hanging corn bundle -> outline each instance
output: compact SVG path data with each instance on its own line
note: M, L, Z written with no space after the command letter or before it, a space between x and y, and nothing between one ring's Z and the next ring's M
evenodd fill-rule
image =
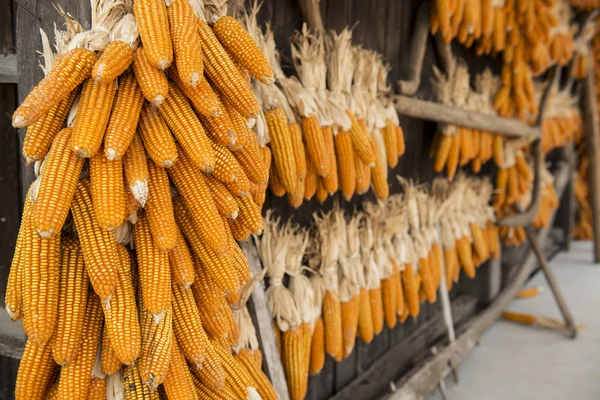
M573 95L567 90L563 90L553 87L547 96L546 105L542 122L542 152L546 153L555 148L564 146L569 143L573 142L582 135L582 120L578 105L579 101L578 97Z
M402 280L403 275L409 260L408 249L407 243L410 239L408 235L408 225L406 219L406 207L402 196L392 196L386 206L386 218L384 222L384 238L388 239L384 243L386 253L392 265L393 273L393 279L392 283L396 286L396 313L399 321L403 323L410 314L408 303Z

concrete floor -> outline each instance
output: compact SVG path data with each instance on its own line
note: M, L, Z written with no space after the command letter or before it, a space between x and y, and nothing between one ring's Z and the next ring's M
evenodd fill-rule
M582 326L579 336L573 341L555 332L523 326L505 321L498 321L481 338L480 344L460 366L460 383L456 385L448 379L446 392L448 400L539 400L600 400L600 265L592 264L592 248L589 242L576 242L569 253L561 253L551 263L577 324ZM560 319L560 315L542 274L538 273L526 286L543 286L545 290L535 298L515 300L508 309L515 311ZM433 393L430 399L441 399L438 393Z

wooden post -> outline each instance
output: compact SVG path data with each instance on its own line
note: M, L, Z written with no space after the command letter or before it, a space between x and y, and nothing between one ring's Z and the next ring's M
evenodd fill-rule
M310 29L317 31L324 32L324 26L319 6L320 0L298 0L303 19L307 24Z
M585 127L589 165L589 190L591 197L592 219L592 223L594 239L594 263L600 263L600 121L598 113L596 94L595 69L595 62L594 57L590 56L587 76L585 81L583 102L584 104Z

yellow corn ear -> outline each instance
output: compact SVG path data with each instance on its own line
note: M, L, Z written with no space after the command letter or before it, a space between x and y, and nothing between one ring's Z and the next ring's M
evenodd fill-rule
M122 380L124 396L124 400L137 400L142 399L155 400L159 400L160 396L158 390L151 391L149 387L143 383L140 374L140 367L137 365L127 366L122 370Z
M337 163L337 170L339 177L339 185L343 195L348 202L352 197L356 189L357 177L356 165L354 157L354 153L351 136L348 131L341 131L334 137L335 145L335 151Z
M404 301L405 295L404 297L403 289L399 267L395 260L393 261L394 265L394 273L393 277L394 281L393 282L397 289L396 300L396 309L398 317L400 317L404 314L406 306Z
M259 184L266 184L268 180L268 170L265 166L261 153L257 146L248 145L233 153L244 172L250 181Z
M34 207L31 201L31 187L26 196L20 225L14 253L11 265L5 293L5 307L11 319L15 321L23 317L23 277L26 266L26 262L29 258L29 254L27 253L27 249L30 245L32 238L35 233L31 223Z
M274 163L270 166L269 183L269 187L272 193L277 197L281 197L287 192L281 181Z
M473 238L473 242L474 248L481 260L487 260L489 257L489 251L487 243L480 225L477 223L473 223L471 226L471 231Z
M248 387L256 388L257 385L252 378L245 370L233 357L228 350L214 344L212 346L216 353L224 371L227 385L231 385L231 388L242 398L246 398L248 395Z
M307 152L316 171L317 175L323 177L328 175L330 166L329 155L326 145L324 136L317 116L313 115L313 116L302 118L302 130Z
M228 221L231 232L235 240L240 241L246 241L250 236L252 232L238 219L234 220L229 219Z
M93 210L90 184L88 180L80 180L77 187L71 209L83 252L86 271L96 294L105 302L114 292L116 288L117 279L116 266L119 262L117 243L112 232L102 229L96 220Z
M470 278L474 278L475 274L475 270L472 257L472 253L471 246L469 242L469 238L465 236L461 237L463 238L457 239L456 243L459 260L466 274Z
M134 135L132 140L122 160L124 175L129 186L129 190L133 195L143 208L148 200L148 185L149 175L147 161L147 157L139 135Z
M197 20L198 31L202 44L202 49L204 60L204 68L205 72L211 81L222 95L244 118L250 118L259 114L259 105L250 88L221 45L215 35L206 22L199 18Z
M174 165L178 158L177 149L171 133L168 127L157 111L156 107L151 106L149 103L145 103L141 112L138 125L138 132L149 157L157 164L163 167L168 168Z
M158 248L163 251L169 251L175 247L177 239L177 225L175 221L170 190L169 179L165 169L157 165L153 162L148 163L149 177L149 191L148 200L145 209L153 239Z
M221 346L213 341L206 339L206 358L201 367L192 366L192 372L197 379L212 392L221 394L225 388L226 375L220 358L217 351Z
M385 165L385 161L382 156L378 150L375 135L371 134L369 139L375 156L375 165L371 169L371 173L373 189L375 194L378 199L384 201L389 197L389 188L387 180L387 166Z
M381 289L383 301L383 307L386 326L391 329L394 328L397 322L397 287L392 276L381 280Z
M131 258L125 246L119 244L118 249L120 262L118 266L118 284L116 290L109 303L103 303L103 307L105 319L105 325L111 340L111 347L122 364L128 365L134 362L139 356L141 347L141 336L136 304L134 288L132 283L131 266Z
M34 161L42 160L49 150L55 138L62 128L69 111L75 99L80 91L80 87L77 87L67 95L64 99L54 106L43 116L36 122L28 127L25 136L23 143L22 154L28 164Z
M151 65L146 56L146 49L140 47L134 52L133 66L133 70L141 90L146 100L155 106L160 106L170 93L169 92L169 83L164 72Z
M80 157L85 158L93 157L97 153L101 146L109 119L116 91L116 82L95 82L89 78L83 85L81 93L76 116L73 125L73 130L71 138L71 145L76 154Z
M446 167L448 176L451 182L454 178L458 166L460 151L461 135L457 134L452 136L452 141L446 163Z
M123 156L130 144L136 132L141 111L144 101L144 97L136 79L134 74L127 74L119 80L119 87L116 96L114 107L109 119L104 138L104 154L110 160L115 160L119 159Z
M445 135L439 131L437 134L439 138L437 147L435 151L434 160L434 170L437 172L441 172L444 167L445 166L449 156L453 140L453 137L449 135Z
M209 82L203 78L198 80L195 87L185 83L180 76L176 68L172 66L168 71L170 77L192 105L195 110L200 114L206 116L218 116L224 114L223 106L218 96L214 91Z
M377 335L381 333L383 329L384 323L384 309L382 291L381 287L373 289L369 289L369 296L370 302L373 321L373 326L374 334Z
M216 142L223 146L225 146L230 150L236 150L240 147L237 142L237 132L234 127L233 123L228 113L224 110L220 115L216 115L205 116L201 115L199 116L202 123L210 137Z
M227 293L234 293L238 291L239 285L237 274L233 265L232 255L227 252L228 246L228 240L225 236L224 250L221 254L217 253L203 242L205 241L197 231L195 225L191 220L189 211L181 200L177 199L174 204L176 219L179 225L194 251L198 256L201 262L202 266L220 289ZM215 222L221 226L226 236L226 231L220 216L217 213Z
M24 256L22 274L23 306L23 329L30 340L41 346L49 342L56 327L58 316L58 307L60 291L60 234L44 240L38 235L33 233L28 235L28 239L22 251ZM31 218L27 223L32 224Z
M337 361L341 360L343 356L343 340L342 321L341 308L338 291L326 291L323 302L323 317L325 333L325 351Z
M304 335L304 331L301 326L296 328L283 332L284 362L284 366L289 393L292 400L301 400L306 396L308 381L308 372L306 369L305 353L309 350L305 347L306 342Z
M372 341L374 337L373 318L371 307L370 299L368 290L364 288L361 288L359 296L360 300L359 307L358 332L362 341L368 344Z
M354 158L355 162L356 178L356 185L355 190L357 194L361 195L365 193L369 190L371 183L371 169L367 164L363 163L356 153Z
M314 196L316 192L318 176L310 158L306 152L307 174L304 183L304 200L310 200Z
M211 277L207 270L202 266L198 256L194 254L192 254L195 266L196 266L197 280L191 287L197 304L200 309L207 311L210 313L217 313L221 312L221 308L223 305L224 293L217 285Z
M171 350L171 357L167 373L163 382L163 385L165 392L169 399L178 400L193 400L198 398L193 382L191 373L176 341L172 341Z
M161 69L165 69L170 65L173 60L173 50L169 28L169 21L165 2L160 0L146 0L134 2L133 10L142 43L145 47L145 55L148 61L154 68Z
M493 139L492 150L492 157L496 166L501 167L504 165L504 138L500 135L494 135Z
M238 206L240 211L238 217L241 223L249 229L252 233L256 235L260 235L264 228L264 222L261 213L261 209L255 204L250 196L244 196L242 197L235 197L235 200Z
M172 305L173 309L173 318L174 322L173 327L174 333L178 343L180 344L182 353L189 362L197 366L201 365L205 357L205 336L200 315L192 291L184 288L173 281L171 284L173 301Z
M120 370L122 363L117 357L112 347L106 324L105 323L103 330L101 345L100 361L102 372L107 375L110 375Z
M420 309L420 305L419 298L418 294L420 285L416 277L417 275L414 270L412 264L405 264L405 269L401 273L402 282L403 286L403 291L406 297L407 301L407 305L411 316L414 318L419 315Z
M85 270L83 256L78 241L74 238L64 236L61 245L60 282L60 289L57 326L51 341L53 357L57 364L63 366L75 358L78 352L82 336L84 321L86 317L85 312L85 306L87 299L89 280Z
M248 373L258 385L257 389L262 399L267 400L277 400L278 396L273 386L262 370L260 364L257 364L253 354L248 349L242 348L234 357L246 370ZM257 349L253 352L260 354L260 350Z
M398 140L395 128L391 120L386 120L386 126L382 130L382 135L384 140L386 151L386 156L387 166L390 168L395 168L398 163L398 145L397 140Z
M288 192L287 194L288 202L292 207L296 209L300 207L303 202L304 198L305 189L304 186L304 181L298 181L296 188L294 192Z
M325 126L320 128L321 130L325 144L325 148L327 152L327 159L329 163L328 172L326 176L322 178L323 185L325 189L329 194L333 194L337 191L339 187L338 176L337 163L334 145L334 142L332 130L330 126Z
M288 123L288 131L291 139L294 156L296 167L297 178L301 181L305 179L307 172L306 157L304 145L302 139L302 132L298 123Z
M212 172L215 165L215 155L207 136L198 118L193 111L187 100L177 87L171 84L170 91L170 95L159 109L161 115L174 134L182 148L198 168L205 172Z
M70 206L83 165L83 159L79 159L71 150L69 145L72 132L72 128L64 128L56 137L46 159L36 199L36 206L34 210L33 223L36 230L41 237L45 238L59 234L68 215Z
M489 246L490 254L494 259L498 259L500 255L500 251L501 249L498 228L493 222L489 221L487 225L487 228L489 240Z
M78 86L90 76L93 67L96 61L96 56L92 51L81 48L75 48L58 57L57 57L50 72L38 83L14 112L12 118L12 125L16 128L23 128L36 122L64 99Z
M91 382L92 370L93 370L101 337L103 319L100 299L92 293L88 293L85 314L86 319L83 328L80 346L77 357L61 369L58 391L58 397L62 399L65 398L82 399L86 398Z
M397 139L397 151L398 157L401 157L405 152L405 143L404 134L402 128L399 126L395 126L395 131Z
M91 381L87 395L87 400L104 400L106 397L107 387L107 383L105 378L93 377Z
M147 216L145 212L140 212L138 221L134 226L133 236L136 250L137 257L139 278L141 286L141 291L144 309L152 314L159 316L164 314L170 307L171 299L170 276L168 254L160 250L152 238L150 225Z
M370 166L375 162L375 153L370 144L369 136L365 129L361 125L354 114L347 110L346 112L352 121L352 125L350 131L351 136L354 149L358 158L360 158L363 163Z
M103 229L112 230L122 224L126 217L126 196L124 192L123 179L123 165L121 160L117 160L111 161L105 158L101 153L97 153L89 162L91 188L93 205L97 221Z
M234 61L238 63L249 72L253 76L264 84L270 85L275 82L274 74L268 62L260 49L256 43L239 21L232 17L228 16L223 16L217 20L213 26L213 30L216 37Z
M52 357L52 350L50 345L40 346L28 338L20 361L17 375L14 395L16 400L40 399L44 397L56 379L58 371L58 365L55 364Z
M169 260L172 280L185 288L187 288L195 282L195 271L194 266L187 243L179 227L176 224L176 244L174 248L169 251Z
M325 335L323 318L320 315L315 324L312 334L311 346L310 351L310 364L309 371L310 375L317 375L322 369L324 365L325 361Z
M141 380L152 392L162 383L166 376L171 357L171 348L173 341L173 312L170 306L159 320L149 312L145 310L140 310L140 322L142 339L141 352L137 363Z
M443 252L444 254L444 260L446 272L446 287L447 291L451 291L454 281L455 270L459 269L458 261L458 257L455 245L450 248L444 248Z
M293 192L296 188L298 179L297 176L296 162L294 156L293 144L291 136L287 126L287 119L282 108L279 107L265 112L265 118L269 129L270 143L273 159L273 163L275 168L283 186L287 192Z
M94 64L91 75L94 80L98 82L108 82L113 81L127 69L133 61L133 50L129 44L122 40L114 40L107 45L99 58Z
M343 343L343 358L348 358L354 349L357 335L358 323L360 308L360 295L353 295L349 301L340 303L342 319Z
M186 154L180 152L180 158L177 164L168 170L179 192L185 201L194 225L193 231L197 229L197 234L206 245L218 254L222 254L226 252L227 248L227 237L225 229L222 224L218 211L205 179L201 172L194 167Z
M170 32L178 75L183 83L193 87L197 86L198 82L203 79L203 62L202 57L201 44L196 27L196 18L193 7L185 0L175 0L169 6L167 10Z
M243 172L243 170L230 150L226 147L210 139L210 141L215 157L215 163L214 170L210 172L220 181L224 183L230 183L239 180L241 184L243 179L247 180L247 178ZM238 187L238 191L247 191L247 187L242 186Z

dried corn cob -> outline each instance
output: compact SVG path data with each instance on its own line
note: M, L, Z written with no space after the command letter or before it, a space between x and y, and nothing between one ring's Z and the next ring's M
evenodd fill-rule
M231 387L239 397L246 398L250 389L257 386L252 378L227 350L217 345L212 346L216 353L221 364L226 377L226 382L231 385Z
M91 158L89 163L92 200L97 222L103 229L112 230L119 226L126 218L126 198L123 185L123 163L119 160L111 161L105 158L103 154L98 153Z
M88 400L104 400L106 397L107 387L107 383L105 378L93 377L89 386L87 397Z
M255 359L253 353L261 354L259 349L253 351L252 354L250 350L243 348L233 357L244 367L248 373L258 385L257 389L262 399L267 400L275 400L279 398L273 386L267 377L261 369L261 365Z
M176 66L179 77L184 84L195 87L203 77L203 69L201 44L196 27L196 18L193 7L185 0L175 0L169 6L167 10L171 38L175 58L177 62Z
M318 175L322 177L327 176L329 172L330 163L325 141L318 118L315 115L302 119L302 130L307 152Z
M189 362L200 367L205 357L205 335L200 316L192 291L172 282L173 310L173 317L174 321L173 328L178 343L180 344L182 353Z
M249 118L258 115L259 109L257 101L241 75L205 21L200 18L197 21L198 31L202 44L205 72L221 94L244 118Z
M129 44L122 40L114 40L105 47L103 53L95 63L92 70L91 75L93 79L99 82L103 81L108 82L113 81L127 69L133 61L133 50Z
M75 99L80 92L79 88L75 88L61 101L50 109L47 114L43 116L36 122L28 127L23 143L22 153L28 164L33 161L42 160L50 148L57 134L60 132L69 111Z
M103 302L110 299L115 290L117 281L116 266L119 261L117 246L113 233L107 231L101 228L97 222L93 212L90 184L88 180L80 180L77 187L71 209L83 252L86 270L95 292Z
M141 399L156 400L160 399L158 391L151 391L147 385L142 380L140 373L140 366L136 365L131 366L127 366L123 369L122 376L123 391L125 400L137 400Z
M189 399L187 400L199 399L195 389L190 371L182 354L178 346L177 341L173 341L171 347L171 359L163 384L166 394L169 399L180 400Z
M116 91L116 82L98 83L89 78L84 84L82 89L75 119L73 125L73 130L71 140L71 145L76 154L80 157L85 158L89 158L94 156L100 148L109 119Z
M118 266L118 284L114 295L112 296L110 304L103 304L106 330L111 340L111 347L121 363L128 365L132 364L138 357L140 353L141 340L140 325L138 319L134 289L132 284L131 267L131 258L125 246L119 244L118 249L120 262Z
M100 359L102 372L107 375L113 374L119 371L121 368L122 363L120 361L112 348L109 335L107 331L107 327L108 326L104 325L102 337Z
M335 151L337 163L337 169L339 177L339 182L340 188L345 199L348 201L352 198L356 188L356 176L357 172L354 157L355 157L350 134L348 131L341 131L334 137L335 143Z
M49 112L51 108L57 105L64 99L80 84L90 76L96 58L93 52L86 49L79 48L75 48L56 58L51 70L28 95L13 114L12 119L12 125L16 128L22 128L34 123Z
M138 223L134 225L134 239L137 256L139 278L141 286L141 290L144 310L152 314L158 319L162 316L170 309L171 299L170 276L168 254L160 250L152 238L151 234L151 230L147 215L143 212L139 214Z
M143 107L139 118L138 131L149 157L157 164L163 167L168 168L172 166L178 160L177 149L174 140L168 127L158 113L156 108L147 103Z
M196 166L205 172L212 172L215 163L214 154L207 137L201 124L185 97L181 92L174 84L170 84L170 95L159 109L160 114L172 131L183 150Z
M307 172L306 157L304 145L302 139L302 133L299 125L296 122L288 124L288 132L290 136L292 144L292 148L294 153L294 158L296 166L296 170L297 176L300 181L303 181L306 176Z
M366 131L356 118L356 116L349 111L346 111L352 122L352 126L350 132L351 137L355 152L358 157L365 164L371 166L375 163L375 152L370 144L369 136Z
M327 159L329 163L328 170L328 174L324 177L322 179L324 189L331 195L337 191L339 187L338 176L337 163L334 145L333 134L330 126L321 127L321 131L325 144L325 148L327 152Z
M181 285L185 288L188 288L195 280L195 272L194 267L188 246L183 235L178 226L176 226L176 244L174 248L169 251L169 261L171 269L171 276L173 281Z
M50 388L57 377L58 367L54 362L52 358L52 350L50 345L40 346L36 343L28 339L19 365L16 381L15 391L14 395L16 400L22 400L44 398L44 396Z
M288 130L285 113L281 107L265 112L265 116L269 130L270 142L273 158L273 163L284 187L287 192L292 192L296 189L297 181L297 173L291 136Z
M149 177L149 192L148 201L145 209L153 239L158 248L163 251L168 251L174 248L176 244L177 236L176 238L177 227L174 216L171 198L169 179L165 169L157 165L153 162L148 163Z
M62 241L60 275L61 288L59 297L57 326L52 338L51 344L53 357L57 364L63 366L75 358L78 353L82 336L85 314L85 306L87 299L89 280L85 270L83 256L78 241L70 237L64 237Z
M170 65L173 59L173 51L169 29L169 21L166 7L164 2L160 0L135 1L133 9L142 42L145 47L145 55L149 63L155 68L164 70Z
M151 65L146 57L145 49L140 47L134 52L133 66L133 70L141 90L146 100L156 107L162 104L169 94L169 84L164 72L157 69L152 65Z
M75 156L71 150L69 145L73 129L65 128L56 137L45 161L41 181L37 192L35 209L33 219L33 225L41 237L46 238L59 233L67 217L72 199L74 195L78 179L83 166L83 160Z
M219 254L226 252L227 240L226 234L208 186L201 172L194 167L186 154L181 153L179 162L173 167L169 169L169 173L180 193L185 200L191 217L198 232L196 233L208 246ZM191 243L193 247L195 243Z
M95 294L89 293L87 297L87 302L85 312L86 321L83 328L80 346L77 357L61 369L58 391L58 398L86 399L91 382L92 372L95 362L102 331L102 312L100 300Z
M225 388L226 375L222 365L222 361L218 355L217 351L221 346L213 342L206 339L206 358L201 368L193 367L192 370L193 374L208 388L215 393L221 393Z
M169 70L169 75L192 105L197 112L205 116L218 116L223 114L224 110L217 94L213 90L209 82L203 78L198 81L195 87L188 85L180 78L179 74L173 66Z
M139 375L143 384L153 391L163 382L167 373L171 355L171 347L173 339L173 312L170 305L161 319L157 321L156 317L145 310L140 310L140 321L142 340L141 352L137 364L139 367Z
M118 160L123 156L130 144L135 134L144 98L134 74L128 74L120 79L115 102L104 137L104 152L106 157L110 160Z
M238 217L241 223L247 228L255 235L260 235L264 227L264 224L260 208L255 204L250 196L244 196L242 197L235 197L235 200L238 206L240 211Z
M123 158L123 166L125 177L129 185L129 189L141 206L144 207L148 198L148 184L149 176L146 153L138 135L134 135L133 139Z
M381 153L378 149L377 139L373 133L369 137L372 150L375 155L375 160L374 167L371 168L372 183L375 194L377 198L383 201L387 199L389 195L389 187L387 181L387 168L384 160Z

